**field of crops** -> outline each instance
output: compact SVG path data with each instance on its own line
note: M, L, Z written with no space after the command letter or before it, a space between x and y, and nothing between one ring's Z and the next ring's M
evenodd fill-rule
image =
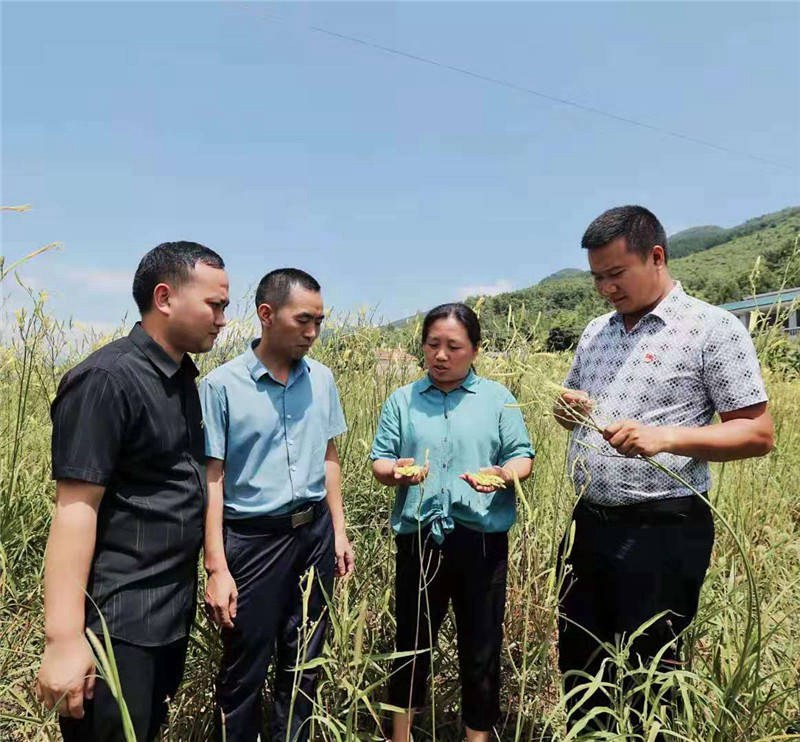
M776 374L766 374L777 431L777 445L770 457L715 467L715 485L710 498L717 510L717 544L689 640L691 665L662 677L655 671L633 678L656 691L668 683L679 689L681 710L664 730L671 739L733 741L799 738L785 731L800 718L800 598L800 424L800 383ZM0 740L56 739L56 724L34 699L33 684L42 642L42 564L54 489L49 477L49 404L63 370L89 351L90 343L73 344L71 329L47 316L46 309L32 298L30 306L13 319L10 337L0 352ZM372 480L367 457L380 406L391 391L420 372L407 364L378 363L381 331L366 325L328 336L313 354L334 369L350 429L339 444L343 465L345 505L358 565L353 579L339 584L330 604L332 625L322 662L313 740L382 739L379 728L386 715L382 705L392 649L393 542L388 517L392 493ZM479 361L478 372L506 383L520 401L537 451L535 473L518 494L518 524L512 529L503 668L503 719L497 733L502 740L568 739L564 730L554 643L557 584L555 560L558 543L569 522L573 496L565 464L566 433L550 418L551 382L560 382L569 363L569 354L544 354L530 344L512 342L505 353ZM212 715L212 687L218 653L218 639L203 615L198 615L183 689L172 703L168 740L207 740ZM452 622L447 621L442 631L432 682L433 709L419 717L415 739L459 740L457 665ZM223 342L200 361L204 372L240 351L250 331L250 322L233 322ZM618 719L618 739L625 739L630 724L621 683L608 688L608 704ZM646 739L654 739L666 717L656 701L645 721ZM621 679L626 672L624 644L610 655Z

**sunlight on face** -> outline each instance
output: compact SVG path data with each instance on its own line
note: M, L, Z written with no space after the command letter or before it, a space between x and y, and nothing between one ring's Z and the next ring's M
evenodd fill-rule
M472 345L465 327L454 316L436 320L431 326L423 346L426 364L431 378L439 386L455 386L467 376L479 349Z
M602 247L589 250L589 265L598 293L611 303L617 311L624 315L635 315L652 306L660 298L661 284L661 272L664 266L663 253L656 253L656 247L644 260L640 254L627 249L626 241L623 236Z
M198 262L193 269L190 279L171 291L170 298L169 332L171 341L175 348L183 352L200 353L210 351L219 332L226 324L224 312L229 302L229 283L225 270L212 267L206 264Z
M305 289L296 285L291 289L287 302L274 313L270 333L270 343L274 348L278 348L291 359L298 360L307 354L319 336L324 318L324 305L321 293Z

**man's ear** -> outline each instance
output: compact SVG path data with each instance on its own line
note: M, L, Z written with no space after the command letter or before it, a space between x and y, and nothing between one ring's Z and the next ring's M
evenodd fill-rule
M262 303L257 308L257 315L261 323L266 327L271 327L274 321L275 312L268 303Z
M172 289L167 283L158 283L153 291L153 309L167 316L171 313L170 301L172 297Z
M655 265L662 267L666 265L666 252L663 246L659 245L655 245L652 250L652 255Z

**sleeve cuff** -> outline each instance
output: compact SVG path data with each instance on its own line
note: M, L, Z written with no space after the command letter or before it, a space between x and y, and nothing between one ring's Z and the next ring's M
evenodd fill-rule
M91 468L85 468L69 466L57 466L52 469L52 480L62 480L66 479L82 481L91 484L102 486L106 486L110 480L111 474L107 474Z

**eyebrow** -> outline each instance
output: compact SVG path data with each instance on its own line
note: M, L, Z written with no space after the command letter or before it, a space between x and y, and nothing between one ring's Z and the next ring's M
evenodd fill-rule
M609 273L618 270L624 269L627 266L620 265L616 266L612 266L604 271L596 272L590 270L590 274L594 277L598 276L602 273Z
M304 319L308 318L309 319L313 318L313 319L321 321L325 319L325 313L315 315L309 312L302 312L294 316L298 319Z

